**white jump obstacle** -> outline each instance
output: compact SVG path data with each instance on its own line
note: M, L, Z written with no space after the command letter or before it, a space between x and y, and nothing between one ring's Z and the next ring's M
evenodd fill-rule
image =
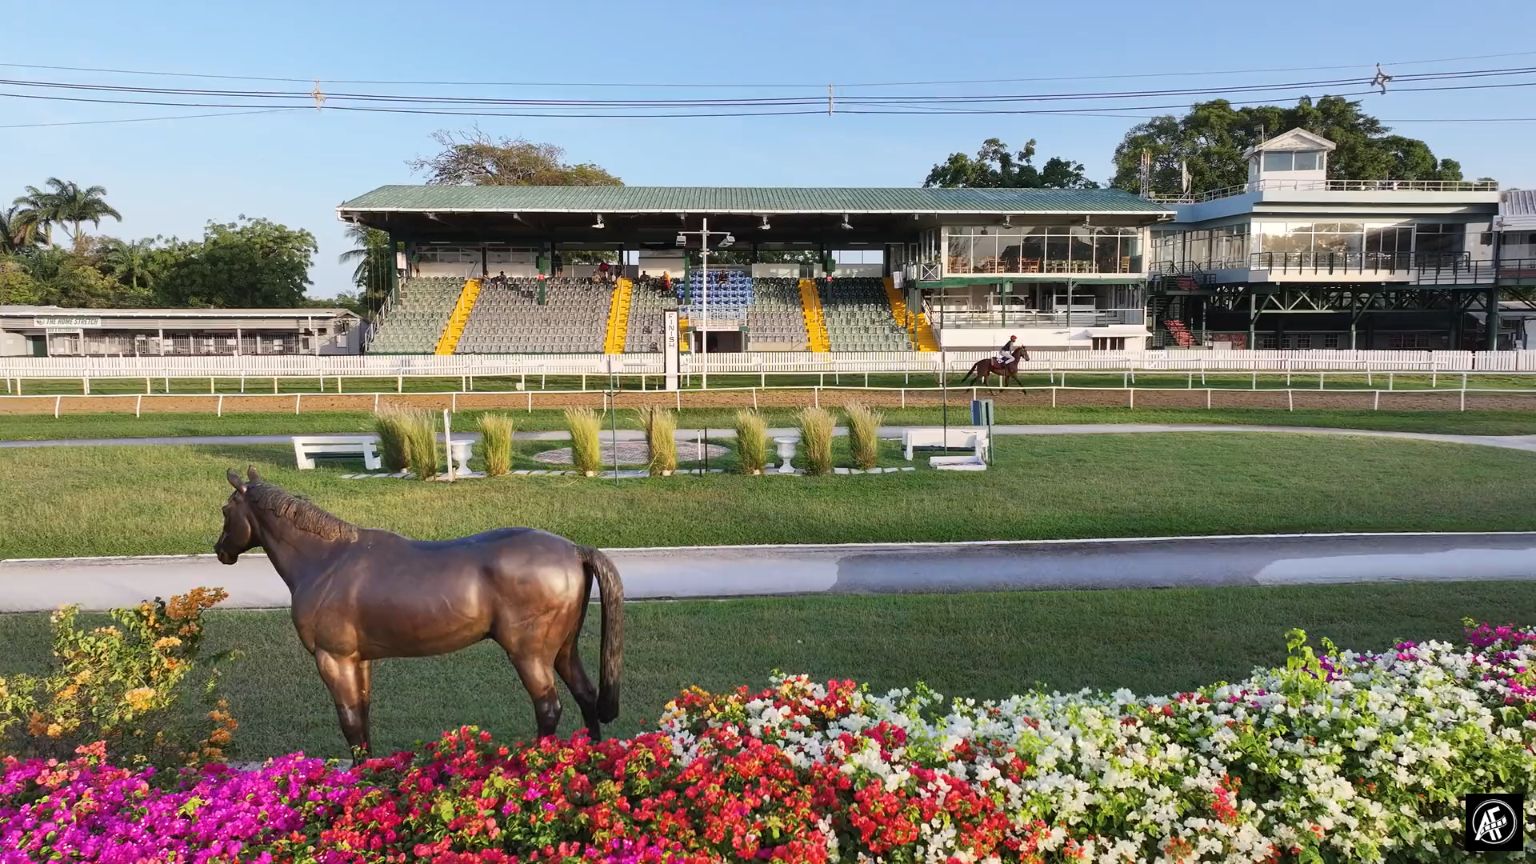
M914 459L914 449L971 449L984 458L989 446L987 430L979 427L949 427L947 440L944 427L913 427L903 430L903 442L905 458L908 462Z
M330 435L326 436L293 436L292 440L297 468L301 470L312 470L316 468L314 457L354 457L363 459L366 470L378 470L382 468L382 463L377 451L377 437L370 435Z

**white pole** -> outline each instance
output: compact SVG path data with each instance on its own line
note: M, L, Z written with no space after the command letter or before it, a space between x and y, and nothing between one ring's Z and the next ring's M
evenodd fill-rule
M707 390L708 375L707 352L707 336L709 319L708 300L708 267L707 269L709 231L707 217L702 219L701 235L701 291L702 323L700 331L701 343L701 389Z
M447 464L447 475L450 482L455 481L455 469L453 459L450 418L450 411L444 408L443 412L444 432L445 452Z

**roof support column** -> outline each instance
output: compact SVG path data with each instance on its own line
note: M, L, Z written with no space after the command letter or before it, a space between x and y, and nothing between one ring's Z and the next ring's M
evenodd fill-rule
M1486 351L1498 351L1498 337L1500 328L1499 309L1499 301L1500 293L1496 281L1487 289L1486 310L1486 328L1487 332L1486 341Z

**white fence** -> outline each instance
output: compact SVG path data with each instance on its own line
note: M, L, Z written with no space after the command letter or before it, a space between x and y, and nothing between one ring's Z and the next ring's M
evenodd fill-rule
M402 378L484 376L661 375L663 371L661 354L583 355L422 355L64 358L0 357L0 379L17 383L31 380L141 378ZM1170 349L1159 351L1111 352L1078 351L1040 352L1020 367L1025 372L1192 372L1196 373L1419 372L1536 373L1536 351L1467 352L1453 351L1223 351ZM682 356L683 373L770 375L800 373L937 373L942 366L953 372L963 371L990 351L955 352L781 353L741 353Z

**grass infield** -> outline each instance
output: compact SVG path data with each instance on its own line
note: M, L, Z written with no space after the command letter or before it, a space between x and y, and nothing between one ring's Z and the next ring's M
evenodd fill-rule
M916 472L875 476L749 477L732 474L627 480L514 476L449 484L398 480L342 480L354 464L297 472L287 445L63 447L0 450L0 477L26 485L21 493L0 496L0 558L208 552L221 527L219 509L228 494L225 469L250 463L272 480L351 521L423 538L449 538L509 525L539 526L584 543L607 547L726 544L939 541L1351 531L1483 531L1536 529L1536 454L1466 445L1380 439L1224 433L1013 437L998 440L992 469L981 473L938 472L921 465ZM533 448L557 445L518 441L515 466L527 467ZM882 465L903 464L895 441L882 442ZM849 465L845 437L835 440L834 464ZM730 457L711 464L732 468Z

